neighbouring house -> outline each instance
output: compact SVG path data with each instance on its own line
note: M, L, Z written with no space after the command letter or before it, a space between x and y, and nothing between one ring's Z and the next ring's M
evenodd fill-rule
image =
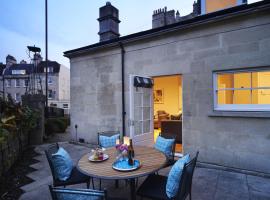
M78 138L83 138L86 142L96 143L98 131L118 130L124 135L129 135L137 145L152 145L158 132L167 132L181 138L178 142L179 152L186 153L200 151L199 162L259 172L270 174L270 134L268 127L270 120L270 1L263 1L247 5L245 1L232 0L228 1L200 0L194 4L193 14L181 20L175 20L180 15L168 14L176 18L172 23L168 23L161 17L162 22L157 22L157 13L167 17L167 9L154 11L153 17L153 29L120 37L117 25L121 22L118 18L119 11L108 2L105 6L100 8L100 15L98 20L100 24L100 42L87 46L63 52L70 59L71 67L71 131L75 139L76 130L73 126L77 125ZM156 27L154 24L163 24Z
M6 64L0 65L2 69L1 78L2 81L1 88L3 92L6 96L9 95L16 101L19 102L21 101L21 96L30 91L29 81L31 81L31 76L35 70L36 75L36 87L41 93L45 94L45 89L46 77L45 79L46 62L42 61L42 57L38 54L37 54L35 59L37 63L37 67L38 68L34 69L34 63L28 63L23 60L18 64L16 60L13 56L8 55L6 58ZM70 102L70 69L62 65L55 61L48 61L48 105L56 107L63 108L66 114L69 114Z

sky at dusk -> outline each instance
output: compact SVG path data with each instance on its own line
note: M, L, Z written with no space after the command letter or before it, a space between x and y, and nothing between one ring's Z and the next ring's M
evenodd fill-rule
M99 41L98 33L98 17L99 7L105 5L106 1L98 0L48 0L48 30L49 60L55 60L69 68L69 60L63 56L63 52L72 49L77 48L95 43ZM19 63L22 59L29 61L27 54L27 46L34 45L41 47L43 59L45 57L45 0L0 0L0 6L1 10L0 15L0 62L5 63L5 57L9 54L14 56ZM145 30L151 29L152 17L153 10L166 7L168 10L172 9L179 10L181 15L189 14L192 10L193 0L111 0L110 2L119 9L119 17L121 21L120 26L120 32L121 36L126 35ZM260 0L248 0L249 4Z

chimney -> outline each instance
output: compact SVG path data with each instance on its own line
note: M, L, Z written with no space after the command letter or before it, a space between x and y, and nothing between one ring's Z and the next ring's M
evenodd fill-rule
M156 10L153 12L152 19L152 28L156 28L164 26L175 23L176 22L175 11L176 10L173 10L167 11L167 7L164 7L166 8Z
M22 60L21 59L20 64L26 64L28 63L24 60Z
M101 42L117 38L120 36L119 31L119 24L120 22L119 17L119 13L118 9L113 6L112 6L110 2L107 2L105 6L101 7L99 10L99 18L97 19L99 22L99 28L100 42Z
M7 68L13 65L13 64L17 64L17 62L15 58L13 56L9 55L6 57L6 66Z
M196 16L200 15L201 13L201 0L197 0L197 1L198 2L194 1L193 6L193 15Z

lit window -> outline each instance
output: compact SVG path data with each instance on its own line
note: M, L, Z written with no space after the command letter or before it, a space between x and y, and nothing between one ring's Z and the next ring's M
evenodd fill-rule
M236 111L270 111L270 70L258 70L254 71L238 71L218 72L214 73L214 87L215 93L214 98L215 106L215 110Z
M19 79L15 79L15 87L20 87L20 80Z

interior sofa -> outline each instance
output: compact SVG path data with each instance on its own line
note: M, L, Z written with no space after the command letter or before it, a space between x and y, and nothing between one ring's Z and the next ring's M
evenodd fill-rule
M165 137L167 136L170 137L174 137L176 139L176 143L178 143L182 144L182 120L162 120L161 123L161 135Z

